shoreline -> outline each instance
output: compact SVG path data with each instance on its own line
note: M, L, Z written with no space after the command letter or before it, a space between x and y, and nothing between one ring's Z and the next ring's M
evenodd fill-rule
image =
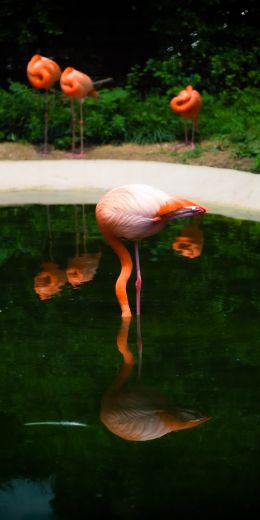
M187 165L175 163L164 163L156 161L147 161L100 159L95 160L75 159L77 160L13 161L0 161L0 206L11 206L27 204L95 204L100 196L106 191L116 186L134 183L143 183L152 185L161 189L170 194L190 199L207 206L209 213L218 214L229 217L260 221L260 175L236 170L203 166Z

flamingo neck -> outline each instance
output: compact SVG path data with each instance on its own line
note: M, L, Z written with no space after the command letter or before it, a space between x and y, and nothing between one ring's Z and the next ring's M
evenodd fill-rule
M116 282L115 289L116 295L121 308L123 318L127 318L132 316L130 308L126 289L127 283L129 279L132 272L133 265L132 260L130 254L127 249L120 240L116 237L110 234L104 233L107 240L115 252L118 256L120 260L121 266L121 271L119 276Z

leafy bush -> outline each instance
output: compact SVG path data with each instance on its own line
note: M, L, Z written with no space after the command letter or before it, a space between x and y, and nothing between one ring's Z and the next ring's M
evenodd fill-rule
M184 69L183 62L180 56L175 55L167 59L149 59L146 64L143 70L138 66L133 67L127 78L127 87L134 92L155 93L172 97L177 94L179 90L183 89L186 85L190 84L195 87L196 85L200 86L201 78L199 74L194 72L188 68Z
M161 85L141 96L137 87L140 78L134 72L125 88L120 87L100 90L98 99L86 98L83 106L85 142L96 144L129 142L144 143L165 142L183 138L183 120L170 109L169 102L174 93L171 84L171 71L166 63L163 72L155 61L150 60L147 66L158 78ZM206 91L201 91L203 102L199 120L199 130L197 139L213 139L234 144L236 155L256 158L256 171L259 170L260 103L257 89L248 87L243 90L229 89L217 94L210 94ZM9 90L0 89L0 141L25 141L35 144L43 143L44 126L45 96L43 92L18 83L10 83ZM49 127L49 143L57 148L68 149L71 145L71 117L70 100L57 90L53 89L48 93ZM77 139L79 139L79 103L75 100L75 108L77 116Z

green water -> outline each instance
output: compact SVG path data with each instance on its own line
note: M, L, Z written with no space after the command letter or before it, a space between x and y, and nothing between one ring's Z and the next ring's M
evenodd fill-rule
M116 519L134 519L167 514L169 518L192 513L205 518L242 515L246 518L255 518L259 507L260 347L259 320L260 301L259 296L260 224L205 214L199 222L201 256L191 259L183 256L172 249L172 244L190 222L176 221L158 235L141 243L141 260L143 280L141 304L142 364L138 366L138 348L135 316L130 323L128 339L135 361L125 385L128 392L135 391L139 373L146 395L159 395L169 410L175 407L194 410L211 417L208 421L193 428L171 433L149 441L128 441L109 431L100 418L103 397L122 368L123 359L117 347L117 335L121 325L120 310L114 294L114 284L119 271L118 259L100 235L96 226L93 207L71 206L28 206L1 209L0 296L1 344L0 373L0 520L75 519L98 518L104 515ZM65 277L70 260L85 253L100 253L89 280L74 288ZM59 292L43 301L35 291L35 278L47 261L58 266L61 283ZM129 297L133 311L135 306L134 274L129 283ZM27 425L34 422L55 424Z

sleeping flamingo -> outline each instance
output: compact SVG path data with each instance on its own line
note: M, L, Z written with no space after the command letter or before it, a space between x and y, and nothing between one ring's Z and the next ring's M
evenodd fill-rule
M116 377L112 383L107 389L102 398L101 406L100 419L107 429L116 435L128 441L150 441L161 437L169 433L191 428L196 427L210 419L209 417L193 410L171 406L158 390L142 384L141 379L141 371L139 366L137 383L128 385L129 381L135 362L134 357L128 346L128 335L131 318L122 318L121 324L117 337L117 346L119 351L123 357L123 363ZM140 327L140 317L137 317L137 341L139 345L142 343Z
M45 89L45 115L44 148L44 153L47 153L48 141L48 92L53 85L59 80L61 74L61 70L58 64L54 61L38 54L35 54L28 63L27 68L27 76L30 83L34 88L39 89Z
M80 104L80 152L79 156L84 158L83 130L84 123L83 116L83 102L87 96L98 97L98 94L90 77L87 75L71 67L67 67L62 73L60 79L60 83L61 89L65 95L67 95L71 100L72 126L72 155L75 156L75 134L76 118L74 104L75 99L79 100Z
M177 96L173 98L170 102L170 106L173 111L180 114L184 121L185 141L185 146L191 145L192 148L194 148L195 136L195 131L197 130L198 122L198 118L202 103L201 96L198 91L194 90L192 86L188 85L185 89L180 91ZM192 119L192 131L191 142L189 142L188 137L188 131L186 123L186 119Z
M137 276L136 283L136 314L140 316L140 307L141 275L138 242L142 238L151 236L162 230L168 221L180 218L203 214L207 209L194 202L177 197L170 196L159 189L143 184L133 184L116 187L103 195L98 202L96 208L96 217L99 228L105 238L120 259L121 265L121 271L115 286L116 294L122 313L122 317L131 317L131 312L126 289L127 283L132 271L132 260L130 254L122 241L122 238L133 240L135 247L135 255Z

